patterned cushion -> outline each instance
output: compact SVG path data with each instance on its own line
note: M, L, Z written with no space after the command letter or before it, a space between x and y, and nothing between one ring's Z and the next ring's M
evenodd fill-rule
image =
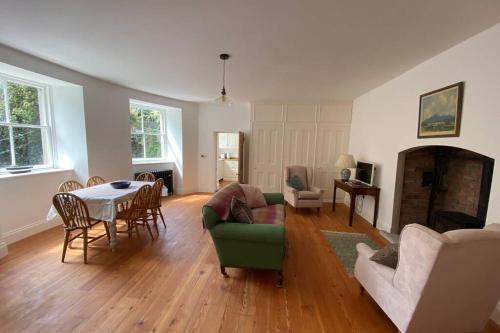
M254 218L254 223L259 224L283 224L285 217L285 211L284 206L280 204L270 205L266 207L260 208L252 209L252 213Z
M243 191L241 187L238 183L232 183L217 191L214 196L204 205L212 208L219 217L223 221L227 220L230 214L230 209L232 197L236 197L241 200L245 200L245 196Z
M240 184L241 188L242 188L249 208L254 209L252 208L257 208L266 207L267 203L264 196L261 191L258 187L246 184Z
M299 199L314 200L315 200L319 199L320 195L320 193L309 191L299 191L298 196Z
M235 222L240 223L246 223L250 224L254 223L254 219L252 213L252 212L245 202L235 197L232 197L231 204L231 210L230 215L234 218Z

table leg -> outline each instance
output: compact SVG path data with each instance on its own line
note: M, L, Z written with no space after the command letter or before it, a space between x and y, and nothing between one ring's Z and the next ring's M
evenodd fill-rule
M110 242L111 250L114 252L116 250L117 240L117 236L116 219L111 220L113 221L107 221L110 235Z
M356 195L354 193L350 193L350 203L349 220L349 226L352 226L353 220L353 216L355 208L355 201Z
M377 222L378 213L379 203L379 195L376 195L375 198L374 213L373 224L373 228L376 228Z
M336 195L336 185L334 185L333 192L333 197L332 208L332 212L335 212Z

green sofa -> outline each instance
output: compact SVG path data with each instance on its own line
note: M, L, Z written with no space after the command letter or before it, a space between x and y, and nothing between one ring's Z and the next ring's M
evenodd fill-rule
M283 282L283 276L282 274L285 251L285 228L284 223L278 224L251 224L231 222L229 217L227 222L222 220L212 207L204 206L202 211L204 226L208 229L213 240L220 263L221 271L224 277L228 277L224 267L253 268L253 269L274 270L278 272L277 281L277 285L281 286ZM268 205L284 205L284 197L282 193L263 193ZM218 192L213 196L218 196Z

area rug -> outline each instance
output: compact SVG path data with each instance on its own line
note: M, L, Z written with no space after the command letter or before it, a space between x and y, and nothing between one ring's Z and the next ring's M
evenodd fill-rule
M325 230L321 230L324 235L337 256L340 260L345 270L349 277L354 276L354 268L358 253L356 249L356 244L361 243L365 243L373 249L377 251L380 247L365 234L341 232L337 232Z

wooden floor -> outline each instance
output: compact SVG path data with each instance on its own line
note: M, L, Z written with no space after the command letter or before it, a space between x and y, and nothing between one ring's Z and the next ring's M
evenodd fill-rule
M360 296L357 282L347 276L319 230L323 229L369 233L379 244L384 242L365 221L356 218L352 229L346 225L347 208L340 204L336 213L331 214L331 206L325 206L320 215L304 210L297 213L288 208L286 221L288 249L284 272L285 280L283 289L275 287L273 273L229 268L230 279L224 279L219 272L219 265L209 234L201 229L201 207L209 195L192 195L165 200L164 207L167 225L166 231L161 225L159 239L152 242L146 232L131 241L121 233L117 252L111 254L105 239L100 240L99 247L89 250L89 265L83 265L82 250L69 250L64 264L60 262L63 236L63 229L58 227L11 245L9 255L0 261L0 332L115 332L389 332L397 332L394 326L368 295ZM485 332L492 332L499 328L490 323Z

